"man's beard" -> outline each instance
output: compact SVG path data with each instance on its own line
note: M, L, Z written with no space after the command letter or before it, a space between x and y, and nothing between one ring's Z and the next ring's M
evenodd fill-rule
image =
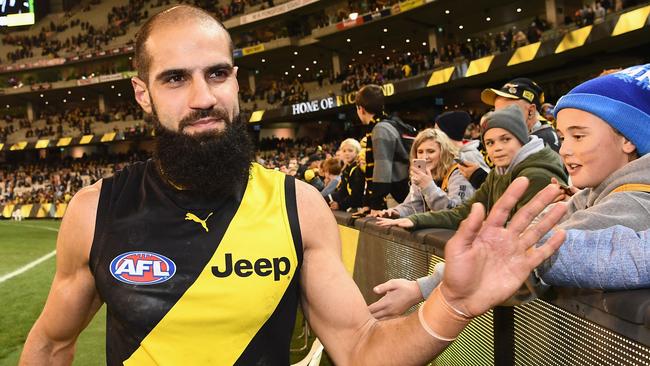
M176 187L205 198L217 198L229 196L238 196L242 194L248 181L253 152L253 146L245 124L237 113L231 122L226 110L220 109L194 111L179 122L179 132L170 130L161 124L154 107L151 117L155 127L156 139L154 158L164 178ZM183 129L199 119L209 117L224 121L224 129L197 133L190 135L183 133Z

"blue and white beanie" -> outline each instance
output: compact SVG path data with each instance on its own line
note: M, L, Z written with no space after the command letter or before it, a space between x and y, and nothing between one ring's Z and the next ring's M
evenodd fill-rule
M595 115L604 120L628 139L636 146L638 154L642 156L650 152L650 63L631 67L621 71L589 80L577 86L559 100L553 112L556 118L559 111L565 108L572 108L582 110Z

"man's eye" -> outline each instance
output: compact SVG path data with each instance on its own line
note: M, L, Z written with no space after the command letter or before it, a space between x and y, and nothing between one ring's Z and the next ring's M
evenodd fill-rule
M211 77L209 78L221 80L228 78L230 74L230 71L226 69L223 69L212 72L209 76Z
M180 75L173 75L164 80L167 82L165 83L175 84L183 81L185 79Z

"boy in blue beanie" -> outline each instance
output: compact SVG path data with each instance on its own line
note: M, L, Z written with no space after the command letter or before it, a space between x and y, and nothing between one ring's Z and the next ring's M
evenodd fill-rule
M559 135L564 137L560 153L570 175L573 185L584 189L572 196L568 203L568 212L557 227L566 230L609 230L618 225L640 233L650 228L650 64L631 67L621 71L590 80L576 87L559 100L554 111L557 119ZM594 270L581 267L587 257L593 267L611 269L599 274L599 287L603 289L614 289L625 288L622 284L638 276L634 248L618 242L622 238L613 235L610 243L572 241L570 246L562 247L558 253L538 269L538 273L547 284L565 285L569 282L579 287L588 286L593 283ZM650 287L646 276L646 283L628 283L630 287ZM573 276L577 272L584 276Z
M558 101L554 113L557 119L559 135L564 139L560 154L575 187L585 188L570 199L566 222L559 225L563 228L599 229L615 225L624 225L637 230L644 230L650 228L650 194L633 189L632 184L650 184L650 88L650 63L630 68L590 80L576 87Z

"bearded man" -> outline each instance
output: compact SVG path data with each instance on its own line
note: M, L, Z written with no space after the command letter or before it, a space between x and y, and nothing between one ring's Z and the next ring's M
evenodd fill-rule
M361 294L340 260L341 244L335 220L321 195L309 185L252 163L252 147L243 122L239 120L237 69L233 62L232 41L222 24L201 9L181 4L155 15L144 24L136 39L135 64L138 74L132 81L136 99L155 125L157 145L153 160L131 166L78 192L70 203L57 238L57 269L44 310L31 330L20 361L22 365L71 364L77 337L104 302L107 306L106 362L110 365L289 365L289 342L299 301L308 321L337 365L424 364L445 348L472 319L510 296L541 261L551 255L563 238L561 232L541 247L529 248L563 215L561 206L537 226L525 232L531 218L560 193L559 187L550 187L504 229L505 219L528 183L519 180L494 208L486 224L480 204L447 246L447 264L442 285L416 315L380 322L372 317ZM491 245L490 238L502 240L510 245Z

